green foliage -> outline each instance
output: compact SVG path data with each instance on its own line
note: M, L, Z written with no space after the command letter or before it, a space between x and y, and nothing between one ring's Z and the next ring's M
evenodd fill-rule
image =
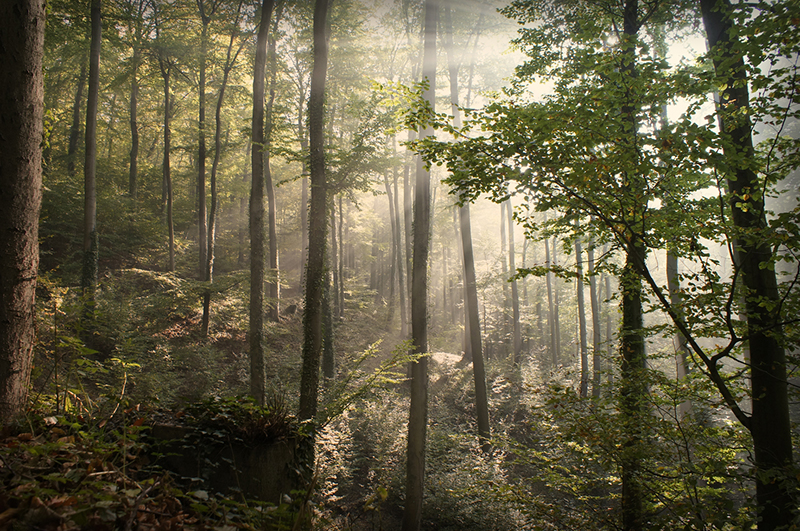
M222 437L222 443L226 444L231 440L252 444L267 442L295 437L299 428L297 421L289 412L285 395L278 391L272 390L266 398L265 407L260 407L252 397L212 398L193 404L186 409L187 418L183 421L199 430L201 434Z

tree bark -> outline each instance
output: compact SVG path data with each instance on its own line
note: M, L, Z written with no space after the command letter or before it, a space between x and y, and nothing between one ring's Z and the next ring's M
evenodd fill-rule
M642 531L645 525L644 506L645 494L641 476L641 463L646 451L644 446L647 388L645 377L646 353L643 333L642 288L642 274L641 265L645 260L645 249L639 237L644 221L642 211L647 206L639 203L639 198L643 197L643 178L635 167L627 172L622 192L634 203L625 217L626 231L625 264L621 274L620 283L622 294L622 324L620 334L620 412L623 438L621 451L622 501L622 523L624 531ZM622 43L622 64L620 70L631 84L637 75L636 62L636 40L639 27L638 14L638 0L626 0L624 6ZM621 106L623 147L635 153L637 148L637 109L632 95Z
M165 189L166 211L166 220L168 228L169 246L169 256L168 271L175 271L175 245L174 230L173 207L173 190L171 174L171 165L170 154L171 148L170 83L172 66L168 59L162 57L159 60L164 86L164 148L162 168Z
M238 22L243 0L240 0L237 9L237 15L226 52L226 59L223 69L223 74L215 110L215 123L214 152L209 185L211 202L208 214L208 227L206 261L204 265L204 280L210 284L213 283L214 261L215 257L216 225L218 204L217 177L221 153L222 109L230 72L242 48L241 45L232 58L233 47L238 31ZM210 310L211 290L209 285L204 294L203 303L203 312L201 324L201 333L203 337L208 337L210 318Z
M324 99L328 57L327 26L328 0L316 0L313 21L313 33L314 37L313 54L314 59L308 108L309 116L310 169L311 191L309 225L309 252L306 273L306 291L305 295L303 360L300 391L299 416L300 420L315 419L317 411L320 356L322 345L322 298L325 280L326 233L327 220L326 215L327 199L324 144Z
M414 221L412 295L411 303L413 352L424 356L411 364L411 399L408 428L407 465L405 508L402 527L403 531L420 530L423 502L428 396L428 359L426 355L428 348L427 326L428 322L428 309L427 305L428 287L427 279L430 231L430 175L419 160L417 167L414 201ZM429 84L423 95L428 104L435 110L436 64L436 36L439 13L438 0L425 0L424 50L422 76ZM432 129L426 128L420 136L424 138L434 135Z
M35 343L35 291L39 259L38 225L42 194L42 150L44 99L42 67L45 25L45 0L14 0L0 3L0 49L7 50L0 64L0 76L6 87L0 94L0 152L2 156L0 167L0 425L10 424L25 412Z
M138 120L138 106L139 86L138 73L141 60L141 48L138 43L135 43L133 49L131 87L129 107L130 116L129 120L131 137L130 159L129 166L129 195L134 202L137 200L138 186L138 168L139 146L140 142Z
M582 246L579 239L575 238L576 269L577 275L576 281L579 327L580 355L580 396L584 398L588 397L588 383L589 379L588 362L588 347L585 308L584 281L582 257ZM576 229L579 227L576 221Z
M552 280L553 274L550 269L552 264L551 260L549 239L544 239L545 255L545 262L547 270L546 275L546 287L548 303L548 314L549 338L548 342L552 366L557 368L559 355L556 343L557 327L555 318L556 312L553 296L553 282Z
M520 315L520 305L517 280L514 277L511 282L512 325L514 361L515 365L519 366L522 361L522 345ZM507 202L508 241L509 259L509 271L512 277L516 275L514 226L512 205L510 199Z
M76 171L75 166L75 159L77 155L81 121L80 120L81 109L83 100L83 94L87 76L87 69L86 64L82 58L80 72L78 78L78 83L75 98L73 103L72 122L70 129L67 157L67 171L69 176L73 177Z
M598 292L597 279L595 268L595 245L593 240L590 240L587 252L587 273L589 277L590 287L590 301L592 312L592 328L593 332L592 337L592 397L596 399L600 397L600 390L602 370L601 351L601 331L600 308Z
M91 35L90 58L85 140L84 187L84 225L82 286L87 304L87 309L91 314L93 310L98 271L98 239L96 223L96 188L97 130L97 109L99 93L99 67L102 29L101 14L101 0L92 0L91 9Z
M738 230L734 243L740 260L736 266L744 285L751 369L752 395L752 413L749 427L754 442L756 490L760 531L790 527L798 510L790 495L796 487L796 480L787 475L793 463L791 432L788 402L786 355L781 341L783 334L779 312L773 308L781 308L776 276L771 264L773 250L760 234L769 230L766 220L764 198L760 191L764 186L756 172L755 153L751 136L752 128L748 112L749 96L745 65L739 47L732 18L733 9L728 0L700 0L701 11L717 77L725 88L720 95L720 134L724 157L721 169L726 176L733 223Z
M264 305L264 276L265 272L264 255L265 240L264 227L264 166L266 146L264 135L264 117L265 79L267 56L267 41L274 0L263 0L257 38L253 85L252 150L252 168L249 213L250 253L250 296L249 317L250 383L250 393L260 405L264 405L266 392L266 369L263 345Z
M271 172L270 152L274 122L273 110L275 97L275 88L277 80L277 57L276 50L277 28L281 18L283 1L278 0L275 14L273 30L268 37L268 49L267 56L269 67L269 97L266 108L266 126L264 154L264 176L267 194L268 216L269 265L271 272L267 285L267 296L269 300L267 305L268 317L273 322L279 321L280 311L279 299L280 295L279 260L277 234L277 211L275 193L275 188Z

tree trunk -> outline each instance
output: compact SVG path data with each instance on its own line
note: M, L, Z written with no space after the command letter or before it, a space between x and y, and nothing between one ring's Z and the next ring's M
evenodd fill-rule
M277 232L277 219L275 189L271 172L270 153L274 123L273 111L275 96L275 87L277 80L277 65L276 42L277 28L281 18L283 2L279 0L275 14L273 30L268 38L269 88L269 97L266 108L266 126L264 154L264 176L267 194L268 212L269 254L269 265L271 272L267 285L267 296L269 300L267 305L268 317L273 322L279 321L280 311L280 280Z
M338 241L339 245L338 260L338 265L339 287L337 295L339 300L338 305L339 311L337 317L340 319L344 317L344 279L344 249L343 228L344 224L343 213L343 201L342 194L340 194L338 199L339 223L338 227L339 235Z
M625 217L626 233L625 264L621 274L620 284L622 291L622 320L620 343L620 416L623 440L621 445L622 509L623 531L643 531L645 524L644 506L645 492L641 476L641 462L646 452L645 443L645 418L648 414L645 372L646 357L643 330L642 289L642 275L641 264L645 263L645 251L638 234L643 233L644 217L642 213L646 205L638 202L643 195L643 176L638 174L638 168L632 168L626 176L623 192L634 203ZM623 34L621 43L622 59L621 71L631 84L637 76L636 61L636 39L639 25L638 16L638 0L626 0L624 7ZM637 131L636 104L627 100L622 106L622 141L624 148L635 151Z
M560 314L559 308L560 304L559 299L559 284L558 277L553 274L553 313L554 355L554 359L556 366L561 355ZM558 258L557 237L554 236L552 242L552 261L553 267L558 268Z
M751 133L752 127L748 113L749 97L745 65L740 53L732 17L733 9L728 0L700 0L703 19L719 85L725 87L721 94L720 117L722 143L725 159L721 170L726 175L733 221L739 235L734 243L740 257L738 269L744 285L751 368L752 394L752 410L750 429L753 438L756 469L756 488L760 531L790 527L797 511L791 495L797 481L786 476L793 463L791 432L788 401L786 358L782 342L783 334L779 312L781 307L775 272L771 266L772 250L759 233L768 230L764 206L764 197L755 191L765 188L754 169L756 165Z
M503 298L501 312L502 317L501 342L503 355L507 354L508 350L508 342L507 340L510 329L510 321L509 308L510 304L508 275L507 252L506 222L505 210L509 202L504 202L500 204L500 231L501 253L501 281L503 294Z
M522 345L520 315L520 307L517 281L515 277L511 282L511 294L512 316L514 362L518 367L522 360ZM509 255L509 271L512 276L516 275L514 227L512 205L510 199L507 202L508 237Z
M575 238L575 245L576 267L577 275L576 282L578 311L579 329L581 376L580 383L580 396L584 398L588 397L588 382L589 378L588 367L588 348L585 309L584 288L584 282L582 256L582 246L579 239ZM579 229L577 221L575 229Z
M592 381L592 397L596 399L600 397L600 390L602 369L601 352L601 331L600 310L597 281L595 270L594 241L590 239L587 252L587 258L588 262L587 273L589 277L590 287L590 301L592 312L592 328L593 332L592 363L593 376Z
M405 508L402 527L403 531L419 530L421 525L424 483L428 396L428 360L427 356L428 342L427 334L428 314L427 300L428 292L427 278L430 230L430 173L422 166L420 158L417 168L414 205L414 222L412 295L411 304L413 353L424 355L411 365L410 409L408 431ZM424 98L431 108L435 109L436 49L436 32L439 15L438 0L425 0L424 48L422 76L430 84L424 93ZM430 128L425 128L420 137L425 138L434 134Z
M396 232L396 221L392 191L388 176L388 172L384 172L384 186L387 196L389 208L390 227L392 236L392 245L391 274L392 280L390 301L388 311L387 323L391 324L393 318L394 304L394 295L395 277L398 273L402 276L402 267L398 267L400 250L395 236Z
M70 129L67 157L67 171L69 176L73 177L76 171L75 166L75 159L77 155L81 121L80 120L81 108L83 100L83 93L86 82L87 74L86 64L82 58L81 66L75 98L73 103L72 122Z
M86 299L88 312L93 312L94 301L98 270L98 239L96 223L96 203L97 111L99 92L99 67L101 44L102 25L101 20L101 0L92 0L91 9L91 39L89 77L85 139L84 192L84 225L82 286Z
M266 148L264 134L264 117L265 79L267 56L267 41L274 0L263 0L261 7L261 16L257 36L256 53L253 84L252 150L252 168L249 213L250 253L250 299L249 316L250 384L250 393L260 405L264 405L266 392L266 367L263 343L264 307L264 276L265 272L264 255L265 238L264 231L264 164Z
M332 306L332 311L333 314L338 316L339 312L339 307L338 292L340 279L338 269L336 265L338 262L338 247L336 213L336 199L334 196L331 201L330 216L330 233L331 263L332 267L328 267L332 274L332 283L334 298L332 305L330 301L330 288L326 294L328 301L328 305Z
M388 187L390 202L393 206L394 217L393 218L393 238L398 251L396 256L397 264L400 306L401 320L401 337L406 338L408 330L407 293L406 289L404 269L405 271L404 248L402 238L401 219L400 214L398 192L398 174L396 165L393 169L393 197L391 193L392 187ZM396 139L393 137L393 144L396 153Z
M214 151L210 181L210 195L211 201L208 216L208 228L206 261L204 269L204 280L210 284L213 283L213 276L215 251L217 210L218 206L217 177L221 151L221 141L222 119L221 115L226 88L228 83L230 72L237 57L242 48L240 47L233 58L232 52L235 39L238 33L238 25L234 25L227 50L225 64L223 68L223 75L217 100L215 112L215 124ZM208 336L210 320L210 307L211 291L209 286L204 293L203 306L203 314L201 324L201 333L204 338ZM237 10L237 17L235 23L238 23L239 15L242 4L240 0Z
M168 271L175 271L175 249L174 230L173 207L173 188L172 184L170 154L171 149L170 98L170 87L171 71L172 67L168 59L160 58L159 61L164 84L164 148L162 168L163 172L163 181L165 188L166 212L166 220L168 228L169 246L169 256Z
M306 273L306 292L305 296L303 360L300 391L299 416L300 420L315 419L317 411L320 356L322 345L322 298L325 280L326 228L326 185L324 142L324 100L328 58L327 27L328 0L316 0L314 9L313 30L314 39L313 52L314 59L308 108L309 112L309 127L311 192L309 226L309 252Z
M200 279L204 276L207 264L206 254L207 250L207 232L206 221L207 217L206 206L206 165L207 151L205 134L206 110L206 88L208 33L208 26L211 19L204 11L204 0L198 0L197 4L200 10L201 25L199 83L198 90L198 165L197 188L198 201L197 206L199 265Z
M136 43L133 48L132 66L131 89L129 106L130 114L130 126L131 140L129 174L129 195L134 202L136 201L138 189L138 168L139 146L138 106L139 86L138 73L141 60L141 47Z
M35 292L39 258L38 225L42 194L42 149L44 98L42 69L45 23L45 0L17 0L0 3L0 49L15 51L5 54L0 64L0 76L6 85L0 97L0 152L2 156L0 167L0 232L3 236L0 248L0 425L7 425L25 413L35 342Z
M554 305L552 280L553 274L550 269L552 264L551 261L549 239L544 239L545 255L545 262L547 270L546 275L546 287L548 303L548 312L549 338L548 342L552 366L555 368L558 364L558 350L556 344L556 322L555 318L556 310ZM545 216L545 221L548 219Z

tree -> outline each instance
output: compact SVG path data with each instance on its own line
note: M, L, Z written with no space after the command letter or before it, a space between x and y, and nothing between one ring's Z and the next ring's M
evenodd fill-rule
M798 115L788 94L794 94L796 67L773 68L768 76L752 65L778 64L781 56L797 52L798 42L783 6L759 11L741 27L724 29L726 18L709 3L703 7L707 28L712 27L714 76L670 66L654 55L639 31L646 23L682 22L668 11L627 2L621 12L606 10L603 14L582 3L565 3L529 17L533 3L516 2L509 10L525 21L544 22L520 39L532 58L521 71L525 82L529 73L538 72L556 79L555 95L542 103L500 102L488 106L473 123L482 125L483 138L450 144L443 154L432 141L422 148L430 160L444 160L458 173L461 190L491 192L496 200L504 198L509 180L539 201L539 211L555 207L595 217L589 232L604 239L612 238L625 260L619 275L622 303L620 390L619 410L624 438L621 452L623 529L642 529L648 504L639 471L646 456L647 411L643 337L650 332L642 326L644 285L688 343L694 359L738 421L753 435L757 471L755 478L761 529L772 529L790 522L789 493L795 488L786 411L785 359L780 344L795 345L798 339L782 327L796 316L796 275L779 287L774 276L776 263L796 254L796 215L786 212L767 218L763 200L777 181L798 168L798 142L780 138L788 116ZM647 254L667 247L701 273L680 276L688 284L678 309L649 269ZM751 416L741 406L735 377L728 373L745 342L759 345L760 353L751 355L754 408ZM679 120L665 128L638 127L658 122L664 104L680 97L694 102ZM712 87L723 87L720 134L712 121L697 115ZM748 116L755 116L778 131L759 153L753 148ZM717 243L731 250L733 273L724 279L708 247ZM754 84L760 88L758 105L748 107L746 66L741 60L742 49L749 53ZM610 25L605 16L615 12L618 30L613 47L604 37ZM680 208L655 207L650 201L670 196ZM547 229L572 232L563 219L554 221ZM568 55L548 46L567 41ZM740 305L749 319L744 325L735 316ZM761 400L773 404L769 412L762 409ZM767 441L767 422L776 435ZM748 37L734 44L732 34ZM713 347L702 347L699 339L709 340Z
M269 68L269 94L266 106L266 130L264 134L264 177L267 195L268 215L269 265L271 271L267 295L269 299L267 306L269 319L277 323L280 315L279 295L280 277L279 272L276 209L275 189L271 169L271 157L270 152L275 122L273 112L275 97L275 89L277 74L277 62L276 45L278 24L280 23L284 3L282 0L278 0L274 16L274 27L268 38L267 60Z
M213 282L217 219L218 201L217 178L222 146L222 111L225 94L230 74L240 53L248 40L242 39L237 49L233 51L234 44L239 32L239 22L243 0L239 0L234 19L231 25L231 34L226 53L226 58L223 67L223 76L218 93L215 114L214 152L209 185L211 200L208 216L208 222L207 251L205 255L204 274L204 280L209 283ZM201 321L201 334L206 338L209 332L211 287L205 290L203 300L203 313Z
M199 80L198 87L198 171L197 186L198 206L197 210L199 254L199 270L202 278L205 274L207 263L206 254L208 250L207 243L206 214L206 167L207 151L205 134L206 120L206 89L209 24L220 6L220 0L211 0L210 4L206 6L206 0L196 0L199 15L201 23Z
M0 65L0 74L6 87L0 97L0 151L3 157L0 166L0 273L0 419L2 424L9 424L25 411L35 344L35 324L34 303L39 260L38 243L38 224L42 193L42 153L44 100L42 67L45 23L45 2L41 0L15 0L0 4L0 49L5 50Z
M484 450L488 450L488 440L490 436L490 427L485 370L482 346L474 255L471 229L470 204L465 201L458 207L459 227L464 278L464 298L466 343L468 347L465 352L469 352L473 367L473 375L475 390L475 399L478 434L483 444ZM444 7L444 41L448 64L451 106L454 127L460 129L462 125L461 112L459 107L458 74L459 68L454 56L452 17L452 0L447 0ZM478 28L483 20L479 19Z
M93 305L98 272L98 252L96 174L97 152L97 105L99 93L100 75L99 70L102 26L101 17L101 0L92 0L91 9L91 42L85 141L84 185L83 266L81 283L88 305Z
M412 353L423 355L411 365L410 407L408 429L405 508L402 527L404 531L418 530L421 525L424 482L428 395L428 359L424 354L428 352L428 308L427 304L428 290L427 280L430 231L430 175L418 156L414 196L413 251L411 313ZM424 47L422 76L427 85L423 95L425 101L434 111L436 80L436 32L439 16L438 0L425 0ZM419 134L423 139L434 134L430 126Z
M774 266L773 248L769 240L762 236L769 229L766 218L764 189L767 185L757 172L756 152L753 146L747 73L736 33L732 6L728 0L700 0L700 6L717 79L721 86L719 119L720 127L719 139L724 157L717 167L727 182L732 221L736 230L734 244L739 261L737 269L742 276L750 358L752 394L752 412L747 426L752 434L755 454L757 499L759 510L759 531L790 527L796 515L796 507L791 497L797 482L778 478L793 462L792 441L787 389L787 366L780 310L783 298L779 291Z
M249 316L250 380L250 392L257 402L263 405L266 397L266 376L263 344L264 292L264 154L267 148L264 132L264 106L268 35L274 0L263 0L257 36L253 84L252 138L251 185L249 213L250 249L250 297Z
M324 100L328 58L327 31L328 0L316 0L313 21L314 33L313 65L308 107L309 121L310 175L311 191L309 221L308 256L306 270L305 303L303 322L303 360L300 389L299 419L315 419L317 411L320 358L322 346L322 302L325 279L327 208L327 190L324 143Z

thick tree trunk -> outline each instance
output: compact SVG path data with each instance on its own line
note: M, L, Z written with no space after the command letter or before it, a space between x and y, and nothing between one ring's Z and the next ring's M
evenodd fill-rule
M403 531L418 531L421 525L424 485L425 457L428 399L428 357L423 356L411 365L410 406L408 432L405 508L402 527ZM412 347L415 354L426 354L428 350L427 326L428 322L428 309L427 305L428 287L427 281L430 229L430 174L419 161L417 168L414 205L414 222L412 296L411 303ZM422 76L430 84L423 96L431 107L435 109L436 65L436 38L439 10L438 0L425 0L424 50ZM420 134L422 138L432 135L434 131L427 129Z
M263 0L261 7L261 17L258 30L253 85L252 150L252 168L249 213L250 251L250 295L249 318L250 382L250 392L259 404L264 405L266 391L266 366L263 345L264 305L264 276L265 272L264 253L265 242L264 225L264 164L266 148L264 134L265 79L267 56L267 41L274 0Z
M744 285L751 368L752 394L752 414L749 428L753 438L756 469L756 488L760 531L790 527L797 511L791 495L797 480L787 475L793 463L791 432L788 401L786 357L782 343L781 317L778 309L782 307L774 269L771 265L772 249L759 234L768 230L764 206L764 197L757 191L765 188L755 171L755 154L751 135L752 127L747 110L749 106L749 94L744 61L737 49L738 43L732 18L733 9L728 0L699 0L717 77L724 88L721 94L720 117L722 145L725 158L721 168L727 179L733 221L739 235L734 243L740 259L738 269Z
M315 419L317 411L320 357L322 345L322 299L325 279L326 231L327 222L326 215L327 199L324 144L324 99L328 57L327 26L328 0L316 0L314 9L313 30L314 38L313 55L314 59L308 108L309 114L310 169L311 191L309 226L309 252L306 273L306 291L305 295L303 360L300 391L299 416L300 420Z
M7 50L0 64L0 76L6 87L0 94L0 152L2 156L0 167L0 425L9 424L24 413L27 400L35 341L35 292L39 258L38 225L42 194L42 150L44 98L42 69L45 23L45 0L10 0L0 4L0 49Z
M642 461L645 455L645 418L648 414L645 372L646 357L643 330L642 289L642 275L641 264L645 263L645 249L638 236L643 232L643 209L647 206L639 203L643 196L643 176L638 174L638 168L631 168L627 174L623 192L628 200L633 203L625 218L626 230L625 263L620 281L622 292L622 324L620 334L620 417L623 439L621 447L622 505L622 525L624 531L643 531L645 524L644 506L645 502L645 492L641 474ZM637 75L636 62L636 40L639 27L638 14L638 0L626 0L624 7L623 34L621 45L623 59L620 70L625 76L627 82L632 84ZM636 104L631 96L621 107L623 148L635 153L637 148L637 131Z
M98 272L98 239L96 223L96 188L97 130L97 111L99 92L99 64L100 58L102 26L101 19L101 0L93 0L91 7L91 36L90 59L85 140L84 187L84 225L82 286L87 302L87 310L92 313Z

